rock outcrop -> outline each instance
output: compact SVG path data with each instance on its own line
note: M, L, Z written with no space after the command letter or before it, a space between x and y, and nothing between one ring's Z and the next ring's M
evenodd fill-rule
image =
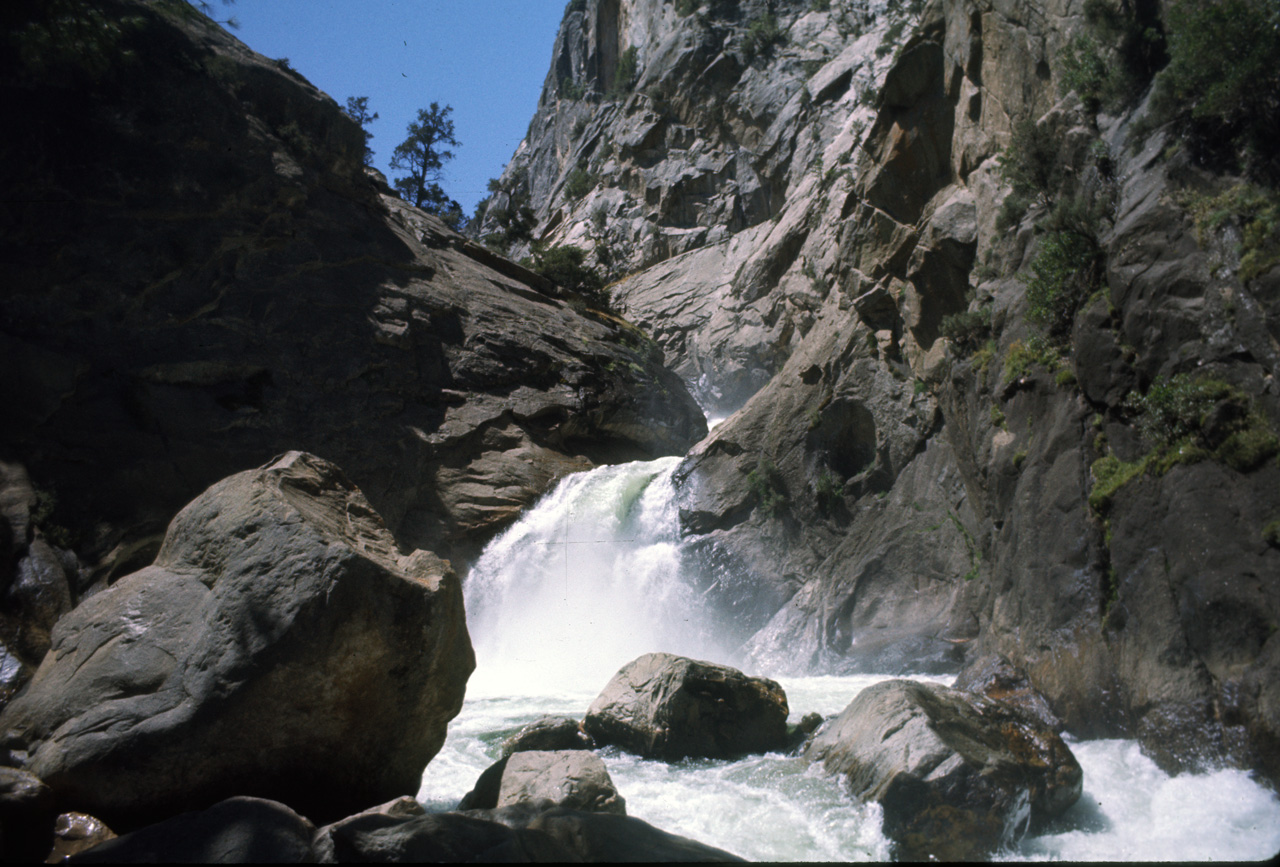
M5 229L0 245L6 291L0 303L0 352L8 365L0 384L0 460L22 464L41 488L58 494L51 522L66 528L92 579L119 577L151 561L171 515L209 484L291 449L304 449L341 465L401 540L449 558L465 559L563 475L606 461L681 453L706 432L701 412L642 333L565 295L546 280L473 244L397 198L361 166L362 131L336 104L284 64L257 55L187 5L122 1L105 4L101 14L121 22L88 57L49 53L44 66L30 66L13 51L0 70L5 99L30 120L7 133ZM56 23L61 7L24 3L12 25L34 39Z
M337 818L389 797L416 791L423 768L444 742L447 723L459 710L474 660L465 624L460 581L447 564L426 551L402 551L359 490L334 465L295 451L258 470L237 474L208 489L173 519L156 562L89 599L57 623L51 649L27 689L0 714L0 728L9 743L29 752L28 769L47 782L61 804L99 816L119 831L238 794L271 797L320 820Z
M561 750L590 749L593 745L590 738L582 729L579 721L566 717L546 716L528 724L503 741L501 749L504 757L508 756L515 752L530 750Z
M1168 130L1149 125L1151 71L1105 110L1071 90L1066 58L1086 35L1108 69L1128 61L1077 1L975 0L869 3L766 2L661 4L653 0L587 0L568 7L536 117L489 203L480 234L520 252L532 240L581 246L625 279L614 288L614 303L648 331L714 414L734 412L681 465L683 525L701 552L708 597L734 625L751 659L776 671L957 671L980 656L1004 655L1077 736L1136 736L1166 770L1234 764L1280 779L1280 587L1259 577L1280 572L1280 468L1274 458L1280 425L1278 269L1242 267L1247 216L1224 206L1207 220L1203 210L1246 180L1197 163ZM1050 328L1027 286L1052 263L1055 219L1083 226L1096 254L1076 306ZM1188 419L1197 441L1180 451L1152 442L1147 405L1180 377L1218 396ZM1039 158L1052 176L1021 211L1010 200L1010 164ZM1122 4L1116 20L1136 33L1167 34L1167 3ZM524 203L533 211L524 228L511 218Z
M1061 813L1078 800L1082 790L1082 769L1057 734L1010 706L971 694L913 681L884 681L862 691L841 715L822 727L805 749L804 757L843 777L853 798L882 805L885 835L895 842L895 856L902 860L971 860L992 855L1001 845L1016 841L1031 826Z
M656 652L638 658L620 669L590 706L582 728L600 745L613 745L642 756L672 761L688 757L727 758L782 749L787 745L786 720L789 712L785 693L775 681L749 676L729 667Z

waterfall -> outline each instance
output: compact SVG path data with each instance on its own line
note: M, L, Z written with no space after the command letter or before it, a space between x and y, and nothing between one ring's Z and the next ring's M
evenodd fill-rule
M681 458L672 457L603 467L567 477L503 535L488 546L471 571L464 586L470 628L478 665L468 692L526 694L561 689L600 689L621 666L642 654L656 650L724 662L726 653L714 640L714 625L686 567L681 548L673 473Z

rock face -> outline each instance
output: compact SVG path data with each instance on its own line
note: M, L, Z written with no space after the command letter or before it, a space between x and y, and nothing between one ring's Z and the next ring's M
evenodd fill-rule
M239 793L280 799L309 816L331 819L394 795L415 791L423 768L444 742L447 722L457 714L474 660L465 624L460 582L447 564L425 551L402 552L362 494L336 467L310 455L293 451L261 469L231 476L199 496L172 521L157 561L81 604L55 627L52 648L27 689L0 716L0 731L30 752L29 767L65 802L100 817L119 830Z
M1244 217L1198 225L1187 203L1224 193L1242 180L1197 166L1167 131L1141 132L1149 91L1095 113L1068 88L1063 54L1082 34L1099 41L1104 66L1122 62L1075 2L964 0L880 4L769 2L668 4L650 0L588 0L568 6L536 117L489 203L479 234L521 252L530 242L578 244L625 279L614 288L614 304L647 330L713 413L731 414L681 465L682 521L700 549L709 592L755 662L774 671L954 671L994 653L1014 664L1067 728L1081 736L1136 736L1166 770L1230 764L1280 774L1280 586L1258 577L1280 573L1280 467L1265 447L1257 460L1192 459L1140 473L1108 495L1100 472L1153 453L1133 399L1181 374L1224 382L1241 396L1202 415L1206 441L1230 409L1258 417L1259 443L1280 431L1278 270L1240 271ZM1093 203L1099 279L1056 335L1032 321L1028 285L1047 246L1048 200ZM1000 160L1018 157L1014 132L1031 124L1066 177L1020 219L997 222L1010 190ZM1119 4L1126 27L1168 33L1167 3ZM531 209L526 232L516 231L521 204Z
M642 756L671 761L687 757L725 758L785 748L787 741L786 719L789 713L785 693L775 681L747 676L733 668L661 653L646 654L622 668L590 706L582 726L599 745L614 745Z
M315 453L344 467L400 539L447 557L466 558L562 476L603 461L681 453L706 432L701 413L648 339L625 323L562 296L548 282L462 238L397 198L361 168L362 131L334 102L282 64L263 58L187 7L121 0L103 13L125 19L96 74L73 58L51 58L46 69L5 62L0 89L32 121L8 135L4 187L17 191L0 247L7 291L0 303L0 352L8 365L0 384L0 460L22 464L40 486L59 493L53 521L67 527L93 578L117 577L151 562L171 515L208 485L293 448ZM56 28L58 12L45 4L25 4L12 25ZM94 141L91 159L73 141Z
M1078 800L1082 790L1082 770L1058 735L1010 706L971 694L911 681L897 680L879 683L862 691L841 715L821 728L805 750L804 757L845 778L851 794L859 800L879 803L883 809L885 834L896 842L895 856L902 860L970 860L989 856L1003 843L1017 840L1030 825L1059 814Z

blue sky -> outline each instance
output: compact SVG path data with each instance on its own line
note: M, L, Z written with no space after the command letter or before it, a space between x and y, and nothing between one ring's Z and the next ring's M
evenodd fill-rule
M471 214L477 202L487 194L487 180L498 176L523 138L549 67L555 36L566 0L238 0L233 4L211 3L214 18L234 17L241 27L230 32L257 52L274 59L289 58L290 65L344 106L348 96L369 96L369 108L380 116L370 127L375 166L390 178L394 175L388 164L394 147L406 138L406 125L433 101L452 106L456 137L461 143L454 160L446 164L441 186Z

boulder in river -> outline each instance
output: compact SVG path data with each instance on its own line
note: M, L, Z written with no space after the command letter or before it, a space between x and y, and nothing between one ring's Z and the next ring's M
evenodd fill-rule
M502 742L502 755L507 756L516 752L532 750L586 750L593 746L591 739L583 730L579 722L568 717L544 716L525 726Z
M786 748L788 736L786 722L789 710L785 693L778 683L764 678L750 677L731 667L660 653L643 655L620 669L590 707L582 727L598 744L610 744L646 757L672 761L687 757L725 758Z
M531 751L515 752L500 759L481 774L472 790L460 801L459 810L488 809L524 803L541 802L576 810L625 814L625 801L619 794L602 760L593 753L585 750Z
M841 715L820 728L803 756L844 777L854 798L881 804L885 833L895 843L895 856L901 860L962 860L986 857L1004 843L1016 840L1030 825L1063 812L1080 797L1083 771L1059 736L1014 706L941 686L906 680L889 680L862 690Z
M307 453L291 452L258 470L239 473L213 486L173 518L155 564L122 579L63 617L53 631L52 648L24 693L0 714L0 732L30 753L28 768L52 788L60 803L91 813L124 830L235 795L269 796L323 822L417 789L423 768L444 742L447 722L459 711L474 659L464 619L460 581L447 563L424 551L403 552L364 497L336 466Z

